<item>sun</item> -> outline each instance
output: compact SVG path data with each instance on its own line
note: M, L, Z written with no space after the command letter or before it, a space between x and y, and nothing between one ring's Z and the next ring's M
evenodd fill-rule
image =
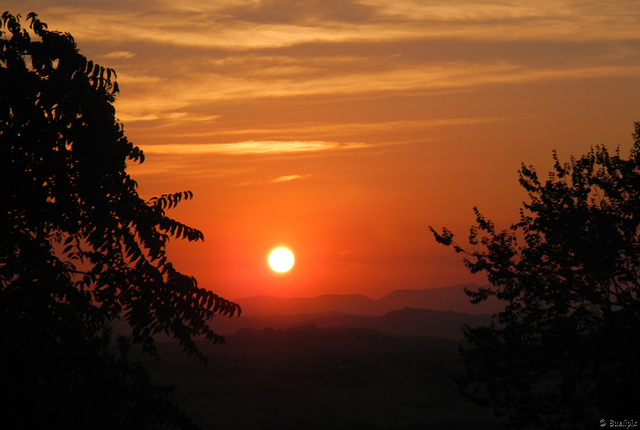
M277 248L270 253L268 260L270 267L275 271L281 273L289 271L292 267L294 263L294 257L293 253L289 250L281 247L282 248Z

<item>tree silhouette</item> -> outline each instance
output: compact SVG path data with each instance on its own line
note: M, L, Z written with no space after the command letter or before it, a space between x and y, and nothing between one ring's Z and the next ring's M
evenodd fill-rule
M138 195L136 182L124 171L128 162L144 162L144 153L126 139L122 124L116 119L113 104L118 88L115 71L93 63L80 54L71 35L51 30L32 13L27 16L30 31L21 27L20 17L4 12L0 26L0 199L3 209L0 213L0 388L3 400L2 428L34 428L40 422L51 428L72 428L74 423L83 428L148 428L163 424L187 428L190 423L168 400L169 390L153 386L141 365L129 362L127 353L130 343L140 344L145 352L155 353L154 335L165 334L176 340L186 353L205 361L194 340L200 336L217 344L225 340L211 329L208 321L216 314L231 316L240 312L239 306L197 286L196 280L177 271L168 260L164 250L169 238L203 240L202 233L167 216L164 211L193 196L190 191L167 194L145 201ZM118 319L126 321L129 332L115 336L111 324Z
M475 208L477 225L471 228L468 250L454 242L454 235L445 228L440 234L430 227L437 241L465 255L465 264L472 273L484 272L491 285L467 293L475 304L493 296L506 302L504 311L495 316L489 326L464 329L466 344L460 351L467 370L457 380L464 392L477 403L491 407L516 427L583 428L587 425L596 426L602 421L630 419L639 404L640 368L637 361L640 356L640 170L640 124L635 123L635 143L628 159L621 158L619 151L611 155L605 147L597 147L580 158L562 164L554 151L555 168L546 181L540 181L534 168L523 164L520 171L520 182L530 197L521 210L520 220L508 229L500 231Z

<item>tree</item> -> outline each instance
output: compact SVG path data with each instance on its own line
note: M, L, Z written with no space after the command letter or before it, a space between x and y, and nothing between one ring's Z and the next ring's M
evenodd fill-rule
M460 350L466 370L457 380L464 393L479 404L492 407L497 414L506 417L514 427L579 428L605 421L629 419L639 404L640 368L637 361L640 356L640 170L640 123L635 123L635 143L627 160L618 151L611 155L605 147L597 147L584 156L562 164L554 151L554 168L547 181L540 181L534 168L523 164L519 172L520 180L529 197L521 210L520 220L501 232L475 208L477 225L471 228L467 249L455 243L453 234L445 228L439 233L430 227L437 241L465 255L465 264L472 273L485 273L491 285L467 293L475 304L494 296L506 303L504 311L494 316L490 326L463 329L466 343Z
M87 60L78 50L71 35L51 30L32 13L27 16L30 31L21 27L20 17L4 12L0 26L0 164L2 209L0 216L0 389L3 393L3 428L35 428L39 418L50 427L72 427L74 421L83 428L147 428L164 424L187 428L188 421L168 400L168 390L153 386L141 365L129 362L127 352L131 343L140 344L145 352L155 354L154 336L163 333L175 339L186 353L205 361L194 340L200 336L217 344L225 340L210 327L209 320L217 314L232 316L241 312L238 305L198 286L195 279L175 270L164 251L169 239L203 240L202 233L167 216L164 211L193 196L190 191L162 195L146 201L138 195L136 182L126 173L127 163L145 161L143 152L127 140L121 123L116 119L113 105L118 89L115 71ZM130 331L117 335L113 334L113 321L123 319Z

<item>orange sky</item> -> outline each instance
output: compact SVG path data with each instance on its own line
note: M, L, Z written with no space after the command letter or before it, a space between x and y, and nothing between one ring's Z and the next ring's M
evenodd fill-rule
M421 0L287 0L85 1L61 0L55 1L2 1L3 9L26 16L33 9L50 28L71 32L85 56L116 70L121 91L115 106L129 139L146 151L147 162L129 168L144 197L190 189L196 197L171 211L176 218L204 231L205 243L171 243L170 254L179 269L197 278L200 284L230 299L253 295L304 296L359 293L376 299L396 289L440 287L467 281L484 282L466 273L458 255L434 242L427 226L448 226L463 239L473 221L473 205L504 228L515 219L524 196L516 176L521 161L535 165L543 175L551 166L551 150L557 149L561 158L582 154L594 145L620 146L625 155L632 143L633 122L640 119L640 11L635 0L590 1L542 0L538 2ZM277 245L286 245L297 255L294 270L278 276L266 268L267 253Z

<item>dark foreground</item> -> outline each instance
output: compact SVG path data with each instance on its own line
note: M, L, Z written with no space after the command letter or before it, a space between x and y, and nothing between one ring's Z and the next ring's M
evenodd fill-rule
M204 366L181 354L174 344L159 344L162 361L147 363L153 378L157 383L177 386L174 401L204 429L297 429L498 429L504 427L490 412L464 400L449 376L461 371L456 341L431 337L407 337L387 334L371 329L345 327L339 328L321 328L312 325L279 330L267 329L245 329L227 337L227 345L202 345L210 363Z

